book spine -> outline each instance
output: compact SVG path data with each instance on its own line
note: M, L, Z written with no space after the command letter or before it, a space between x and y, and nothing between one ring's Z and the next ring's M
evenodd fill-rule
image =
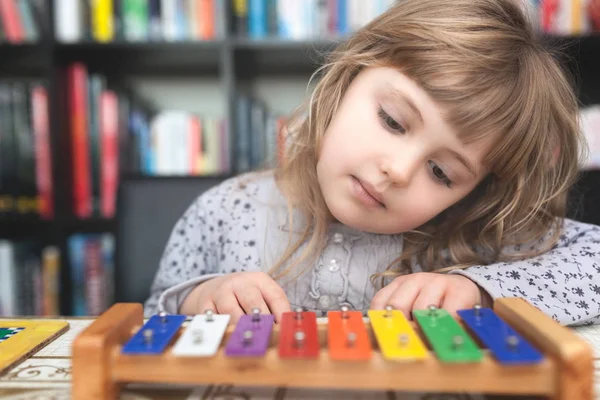
M91 216L92 212L89 147L89 136L87 120L88 116L87 87L87 68L82 64L76 63L69 66L67 70L67 75L69 95L69 102L72 149L73 208L74 214L80 218L86 218Z
M80 0L54 0L54 15L55 21L54 25L56 30L56 39L60 42L67 43L78 42L84 38L84 25L82 20L83 10L85 2Z
M60 276L60 254L58 248L52 246L45 248L42 252L42 274L43 296L43 302L42 315L49 316L55 316L60 315L59 302Z
M116 196L118 181L118 173L119 169L118 160L119 155L118 142L118 101L116 93L107 90L102 93L100 98L101 122L101 169L101 215L107 218L111 218L115 216Z
M85 256L86 258L85 249L86 236L80 234L76 234L69 237L68 242L69 256L71 272L71 284L72 288L71 299L71 314L75 316L83 316L87 315L87 309L85 291Z
M0 175L1 179L0 196L0 215L9 215L13 213L15 208L16 190L16 168L17 162L16 153L16 142L12 119L12 94L10 85L6 83L0 83Z
M20 17L16 0L2 0L0 3L0 18L1 16L6 38L10 43L19 43L23 41L25 37L24 28Z
M113 0L92 0L91 4L92 26L92 37L99 42L111 42L114 38L113 13Z
M35 85L32 89L31 101L33 130L35 139L37 189L38 189L40 217L44 219L50 219L54 217L53 185L51 153L49 131L48 104L48 97L46 89L43 85Z

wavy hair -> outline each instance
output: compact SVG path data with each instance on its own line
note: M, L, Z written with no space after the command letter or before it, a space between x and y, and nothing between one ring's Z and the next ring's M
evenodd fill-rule
M323 137L350 83L365 68L383 66L395 68L419 84L435 102L446 110L445 118L466 144L494 133L495 143L484 162L491 172L469 195L414 231L405 232L403 251L380 277L383 285L385 278L412 271L415 262L425 271L438 271L531 257L549 249L558 239L562 219L565 215L567 192L577 176L581 148L577 99L570 76L558 60L559 52L552 50L541 41L519 2L511 0L401 0L383 14L358 31L329 54L324 64L315 74L319 79L309 99L293 116L288 127L288 142L283 161L276 167L275 176L288 201L289 223L293 223L291 209L298 209L307 220L299 239L288 243L288 248L270 271L275 280L287 274L305 260L313 260L324 247L330 216L319 188L316 168ZM513 252L503 251L507 246L530 242L544 243L530 251L531 246L521 246L525 251ZM298 257L293 257L305 242L305 247Z

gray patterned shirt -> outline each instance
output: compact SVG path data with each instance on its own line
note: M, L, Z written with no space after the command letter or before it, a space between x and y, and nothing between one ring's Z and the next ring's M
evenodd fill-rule
M175 313L189 292L199 283L220 275L241 271L268 271L285 249L290 239L295 241L302 225L301 215L295 214L292 229L288 226L287 208L283 196L277 187L272 172L251 175L247 174L229 179L210 189L196 199L176 224L167 244L151 289L151 294L145 305L145 315L149 316L160 311ZM518 262L489 264L451 272L468 277L489 293L492 298L517 296L522 297L562 324L570 325L600 322L600 227L566 219L559 242L549 251L539 256ZM329 310L338 309L344 305L356 310L367 311L376 290L370 279L372 274L383 271L402 250L402 235L383 235L358 231L338 223L330 225L325 249L312 265L301 266L304 273L297 278L280 280L292 307L300 307L318 312L321 317Z

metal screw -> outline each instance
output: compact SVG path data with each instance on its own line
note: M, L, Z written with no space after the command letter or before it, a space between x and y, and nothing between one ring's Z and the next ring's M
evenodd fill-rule
M403 333L399 335L399 340L400 346L405 347L408 345L409 341L409 336L405 333Z
M461 347L464 343L464 338L461 336L454 336L452 340L452 342L454 349L457 349Z
M253 336L253 332L250 330L246 330L243 334L243 340L245 344L248 344L252 342Z
M294 335L295 341L297 346L300 347L303 345L305 338L305 333L302 331L296 331Z
M512 350L516 349L519 343L519 340L517 336L514 335L510 335L506 337L507 346L508 345Z
M349 332L347 335L347 337L348 347L352 347L355 345L357 337L357 334L353 332Z
M203 331L201 330L194 330L192 333L194 343L197 344L201 343L203 340Z
M147 344L150 344L152 341L153 335L153 331L150 329L146 329L142 332L144 340Z
M347 306L342 306L341 309L342 314L342 318L348 318L349 307Z
M385 308L386 314L385 316L387 317L391 317L392 315L393 307L391 305L387 305Z
M163 322L163 324L167 322L167 315L168 315L165 311L159 313L159 317L161 321L162 324Z

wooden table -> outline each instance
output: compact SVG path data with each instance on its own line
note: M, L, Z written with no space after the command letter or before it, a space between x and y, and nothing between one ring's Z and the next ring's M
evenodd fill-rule
M437 395L417 393L367 392L331 391L282 388L239 387L230 385L212 385L197 387L173 387L146 385L127 385L120 398L128 400L160 400L164 399L199 400L243 400L342 399L360 400L364 399L399 400L481 400L489 398L477 395ZM92 319L67 319L71 326L69 331L0 378L0 400L62 400L70 398L71 371L70 346L73 339L79 332L93 321ZM600 326L576 328L576 332L591 343L595 349L596 369L596 377L595 388L596 398L600 399ZM511 399L524 399L520 397L511 397Z

